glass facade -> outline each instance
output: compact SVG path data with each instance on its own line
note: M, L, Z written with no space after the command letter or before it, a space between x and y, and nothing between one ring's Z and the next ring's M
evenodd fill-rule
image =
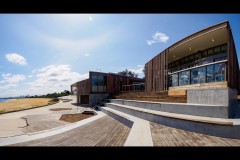
M226 80L225 75L226 66L225 62L221 62L217 64L209 64L212 63L227 60L227 44L223 44L214 47L203 50L188 56L182 58L173 62L168 65L169 74L169 86L179 86L192 84L196 84L212 82L224 81ZM201 67L200 65L206 65ZM179 72L177 73L172 73L174 72ZM199 66L199 68L196 67ZM183 70L185 71L180 71Z
M214 82L225 81L225 72L226 68L225 62L222 62L222 63L205 66L197 68L190 69L187 71L180 72L170 75L169 76L169 84L171 87L178 86L193 84L206 83L210 82Z
M225 64L223 63L219 63L221 64L216 64L208 66L207 67L207 82L213 82L224 81L225 79Z
M188 71L184 71L186 72L180 72L179 75L179 86L183 85L187 85L190 84L190 72Z
M206 75L205 71L206 73L206 69L205 67L201 67L201 68L192 69L191 72L191 84L205 83L205 73Z
M102 74L92 74L91 77L92 81L91 84L92 88L92 92L98 92L103 93L101 92L106 92L106 76L105 76Z
M184 69L190 68L192 67L201 65L211 63L217 61L217 57L218 58L226 59L227 53L227 44L221 44L223 45L216 46L212 48L207 49L202 51L198 51L197 53L193 53L193 54L182 58L173 62L168 65L168 69L170 73L171 73Z
M171 86L178 86L178 74L174 74L170 76L170 80Z

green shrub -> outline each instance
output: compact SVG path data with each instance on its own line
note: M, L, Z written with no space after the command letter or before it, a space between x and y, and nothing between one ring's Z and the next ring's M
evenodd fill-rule
M49 101L51 103L58 102L60 100L58 98L54 98Z

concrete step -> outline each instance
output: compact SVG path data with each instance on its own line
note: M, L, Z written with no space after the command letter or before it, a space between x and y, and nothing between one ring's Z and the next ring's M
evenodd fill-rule
M189 115L173 113L165 112L149 109L136 107L114 103L106 103L106 107L108 107L114 110L122 112L130 115L150 121L168 126L185 130L199 133L228 138L235 138L240 139L240 119L235 119L215 118Z
M194 104L186 103L172 103L162 102L142 101L133 100L119 99L110 99L111 103L113 103L131 106L140 108L154 110L158 111L174 113L190 115L201 116L207 117L222 118L228 118L228 108L227 106L213 105Z
M171 99L173 100L169 99L164 99L156 98L158 99L154 98L131 98L127 97L127 98L120 97L116 97L116 99L122 99L129 100L144 101L149 101L158 102L162 102L177 103L185 103L188 101L185 99Z
M166 91L163 91L159 92L121 92L117 95L168 95L168 92Z
M113 118L130 127L131 129L127 139L124 145L125 146L153 146L153 144L150 127L149 121L143 120L145 119L138 118L128 114L112 109L108 107L101 107L101 111L102 111Z
M187 101L187 97L185 96L174 96L158 95L145 95L139 96L135 95L129 96L131 95L118 95L120 96L115 96L112 98L117 99L124 99L131 100L148 101L165 102L177 102L186 103Z

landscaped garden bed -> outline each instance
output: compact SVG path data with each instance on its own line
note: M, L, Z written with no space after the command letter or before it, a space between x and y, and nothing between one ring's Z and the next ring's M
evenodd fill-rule
M90 117L94 116L93 112L91 115L91 113L85 114L79 113L77 114L65 114L61 116L59 120L60 120L72 123L85 119Z

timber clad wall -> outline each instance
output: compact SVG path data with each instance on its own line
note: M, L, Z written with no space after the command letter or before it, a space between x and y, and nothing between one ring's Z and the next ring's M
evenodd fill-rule
M128 85L133 83L134 82L140 82L144 83L144 79L134 78L123 76L114 75L110 74L106 74L107 78L107 93L110 94L115 94L121 91L121 85Z
M90 83L89 79L84 80L79 82L77 82L78 94L82 95L86 95L90 94Z
M166 56L166 52L164 51L162 52L156 56L151 60L147 63L146 62L145 69L146 69L145 74L146 80L145 87L145 91L148 92L162 91L166 90L166 83L167 75L165 74L166 66L167 68Z
M228 27L228 70L227 68L228 73L227 78L228 76L228 86L232 88L234 88L238 90L240 89L240 81L239 77L240 77L239 67L237 55L233 38L231 30L229 24Z
M78 95L82 95L97 94L115 94L121 91L121 85L129 85L133 83L134 82L139 82L144 83L145 81L144 79L128 77L126 76L117 75L109 73L93 72L89 72L89 79L83 80L76 83L72 85L71 89L72 91L72 87L76 86L78 90ZM91 80L92 82L91 76L93 74L100 74L106 76L106 92L94 92L93 94L91 87Z

